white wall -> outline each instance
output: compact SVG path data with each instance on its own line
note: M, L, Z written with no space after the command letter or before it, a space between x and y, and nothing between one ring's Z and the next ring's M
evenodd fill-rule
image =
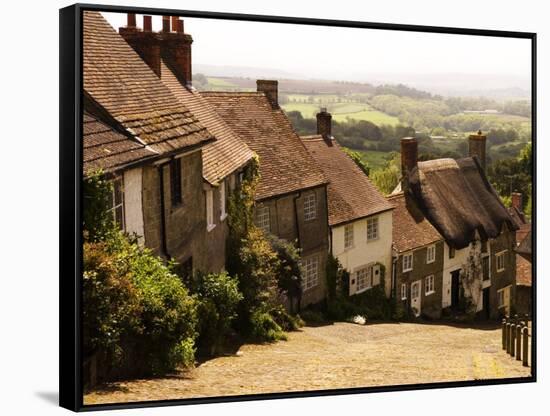
M372 263L377 262L381 263L386 267L385 278L385 286L386 294L389 296L391 288L391 262L392 226L392 211L388 211L379 215L379 239L374 241L367 242L367 218L353 222L354 230L354 243L353 247L346 250L344 247L344 233L345 225L332 227L332 254L339 259L343 267L349 271L353 276L349 277L354 279L353 272L357 269ZM356 290L355 286L350 283L350 294L354 294Z
M137 240L140 244L144 244L144 225L142 199L142 168L134 168L124 172L124 203L125 225L126 232L130 234L134 233L141 237Z

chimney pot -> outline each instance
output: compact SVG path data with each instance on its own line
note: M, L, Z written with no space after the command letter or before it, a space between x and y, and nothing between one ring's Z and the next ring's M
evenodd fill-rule
M523 211L523 204L522 197L522 193L516 192L514 192L511 194L512 206L521 212Z
M170 16L163 16L162 19L162 31L165 32L170 32Z
M469 137L469 156L472 157L476 156L481 166L485 171L486 167L486 136L479 130L477 134L471 135Z
M324 139L332 139L331 128L331 123L332 117L330 113L328 113L326 108L321 108L321 111L316 115L317 121L317 134L322 135Z
M184 32L184 24L183 20L179 19L177 21L177 32L183 34Z
M418 148L418 144L416 138L412 137L401 138L401 159L402 181L403 188L408 188L409 175L416 166L417 168Z
M151 32L152 30L152 17L149 15L144 15L143 18L143 31L146 32Z
M278 81L274 80L257 80L257 91L265 94L273 109L279 109L278 98Z
M178 25L179 17L177 16L171 16L171 23L172 31L177 32L178 28L179 23Z
M136 28L136 14L134 13L128 13L127 16L127 27L130 28Z

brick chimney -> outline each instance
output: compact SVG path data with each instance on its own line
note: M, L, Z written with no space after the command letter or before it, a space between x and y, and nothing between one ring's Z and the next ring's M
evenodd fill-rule
M172 31L168 33L164 32L161 35L161 55L163 59L173 71L182 84L186 85L190 85L192 81L192 58L191 47L193 40L191 36L184 33L184 28L183 21L177 16L172 16Z
M265 94L273 109L279 109L278 98L278 81L274 80L257 80L257 91Z
M416 138L412 137L401 138L401 162L402 184L402 188L405 192L409 187L409 176L413 169L417 167L418 153L418 144Z
M320 112L316 114L317 122L317 134L322 135L326 139L332 139L331 128L332 115L328 112L326 108L321 108Z
M135 14L129 13L128 16L128 26L119 28L119 33L153 71L156 75L160 77L161 71L160 69L161 55L160 43L158 38L153 31L152 33L151 16L143 16L144 27L143 31L136 27L136 19Z
M485 171L486 167L486 135L482 134L480 129L477 134L471 135L469 137L469 156L472 157L476 156L481 166Z
M511 200L512 206L522 213L523 210L523 204L522 197L522 193L517 192L513 192L511 195Z

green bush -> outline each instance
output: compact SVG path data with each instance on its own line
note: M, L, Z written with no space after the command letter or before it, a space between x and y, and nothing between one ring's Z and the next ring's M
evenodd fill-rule
M275 322L285 331L293 331L297 330L304 325L303 320L298 315L294 316L288 313L285 308L281 305L277 305L269 311L269 313Z
M287 340L287 337L282 328L278 325L270 314L261 310L256 310L252 312L250 319L251 327L251 336L256 340L262 342L272 342L280 340Z
M306 324L313 324L313 325L317 324L321 324L326 322L326 319L324 315L321 311L309 308L300 312L300 318L304 320Z
M238 288L238 281L224 272L219 274L197 275L192 284L192 290L197 295L198 303L199 330L198 345L200 351L209 355L213 355L219 352L231 328L231 324L237 315L237 305L242 301L243 297Z
M354 295L350 297L350 301L356 306L356 314L365 316L370 320L387 320L391 319L392 313L391 301L386 297L383 285L382 283L360 294Z

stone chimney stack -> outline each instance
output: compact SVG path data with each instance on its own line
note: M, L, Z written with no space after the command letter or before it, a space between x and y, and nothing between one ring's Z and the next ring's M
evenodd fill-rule
M257 91L265 94L273 109L279 109L278 98L278 81L274 80L257 80Z
M409 176L413 169L417 167L418 155L418 144L416 138L412 137L401 138L401 162L402 184L402 188L405 192L409 187Z
M523 208L522 193L517 192L513 192L511 195L511 200L512 206L521 212L523 212Z
M332 139L331 128L332 115L328 112L326 108L321 108L320 112L316 114L317 122L317 134L322 135L324 139Z
M128 22L127 27L123 27L119 28L119 33L148 65L159 78L161 73L160 71L161 53L159 40L154 32L152 32L151 16L144 16L143 19L143 31L136 26L136 18L135 14L129 13L127 17Z
M482 134L480 129L477 134L471 135L469 137L469 156L472 157L476 156L481 166L485 171L486 167L486 135Z

